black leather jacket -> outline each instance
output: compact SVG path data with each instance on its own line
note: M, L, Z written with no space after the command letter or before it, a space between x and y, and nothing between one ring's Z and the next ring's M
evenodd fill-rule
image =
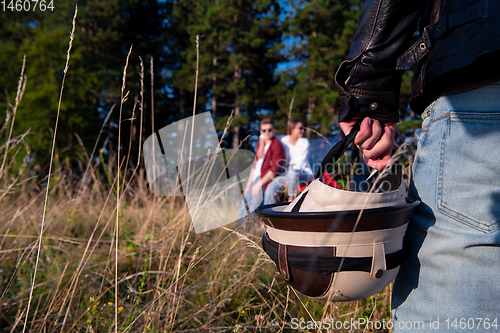
M342 63L336 75L336 83L340 93L341 106L339 120L361 119L367 116L382 121L399 122L399 92L402 73L416 64L410 106L414 112L421 114L427 105L437 98L473 89L500 80L500 18L500 0L364 0L359 25L347 59ZM409 47L420 18L419 40Z

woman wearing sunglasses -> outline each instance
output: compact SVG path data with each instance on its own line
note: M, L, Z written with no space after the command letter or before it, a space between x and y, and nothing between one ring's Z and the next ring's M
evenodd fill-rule
M303 136L305 130L302 121L295 119L290 119L287 124L286 135L281 138L281 142L285 148L287 164L287 171L286 175L276 177L269 185L264 194L264 204L270 204L275 202L278 195L285 192L288 186L288 200L291 201L295 199L297 189L299 186L308 184L313 178L313 173L308 160L309 148L309 140Z

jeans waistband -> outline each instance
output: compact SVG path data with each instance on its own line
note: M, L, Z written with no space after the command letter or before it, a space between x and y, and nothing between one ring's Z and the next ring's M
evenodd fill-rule
M475 112L500 112L498 95L500 95L500 81L472 90L453 95L440 97L428 106L424 111L421 116L423 120L431 116L435 109L438 108L441 110L462 112L466 112L470 111Z

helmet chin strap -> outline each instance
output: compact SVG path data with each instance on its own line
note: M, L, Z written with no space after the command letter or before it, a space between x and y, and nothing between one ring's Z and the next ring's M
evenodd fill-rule
M319 179L323 173L327 172L328 173L331 171L332 167L337 160L342 156L347 148L353 141L360 129L359 124L357 124L351 129L350 133L340 140L336 145L332 147L323 160L315 175L315 179Z
M326 156L320 166L316 175L316 178L324 172L328 172L332 165L342 156L349 145L353 142L355 137L360 130L359 123L351 129L350 133L346 136L333 147ZM388 174L393 167L388 167L381 171L374 169L366 180L368 183L372 184L369 192L379 192L381 188L377 183ZM345 253L349 247L364 210L364 204L360 211L356 222L350 234ZM346 256L342 256L338 264L337 273L333 275L333 280L332 284L335 286L338 277L346 260ZM327 300L328 304L338 292L332 289L328 295ZM400 176L397 166L393 169ZM367 196L365 203L366 205L368 198ZM375 256L372 262L375 263Z
M404 254L403 239L411 213L420 202L406 200L402 172L402 165L395 164L380 171L375 168L363 182L367 182L368 188L354 191L334 187L322 182L320 178L324 173L330 173L347 148L354 140L359 130L358 124L330 150L322 162L316 174L315 180L291 203L268 205L256 210L267 230L262 239L263 249L275 263L287 283L304 294L313 297L326 298L328 302L360 299L372 295L393 280Z

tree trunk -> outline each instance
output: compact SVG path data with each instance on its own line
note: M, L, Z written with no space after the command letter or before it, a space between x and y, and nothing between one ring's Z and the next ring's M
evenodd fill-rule
M309 94L308 100L307 115L306 122L307 120L307 127L310 128L312 116L313 113L315 108L315 104L316 100L311 91ZM314 87L315 70L313 67L309 81L311 87ZM309 140L310 139L311 133L313 131L308 131L306 132L306 136Z
M237 126L234 126L234 132L232 146L233 149L237 149L240 143L240 129L239 125L235 125ZM234 116L237 120L238 119L240 114L240 103L238 99L239 95L238 90L236 90L235 95L235 103ZM234 75L235 79L235 81L239 81L241 78L241 70L240 66L236 66L235 69Z
M215 93L217 86L216 82L217 80L217 75L215 70L214 68L214 73L212 77L212 117L215 122L217 111L217 98ZM213 64L215 68L217 64L217 57L214 57L213 60Z
M185 111L185 96L184 91L181 90L180 93L179 105L180 115L180 119L184 119Z
M315 106L316 98L312 95L314 94L310 93L308 98L307 117L307 127L310 128L310 120L312 119L312 115L314 111L316 104ZM307 131L306 137L309 139L311 134L311 131Z

